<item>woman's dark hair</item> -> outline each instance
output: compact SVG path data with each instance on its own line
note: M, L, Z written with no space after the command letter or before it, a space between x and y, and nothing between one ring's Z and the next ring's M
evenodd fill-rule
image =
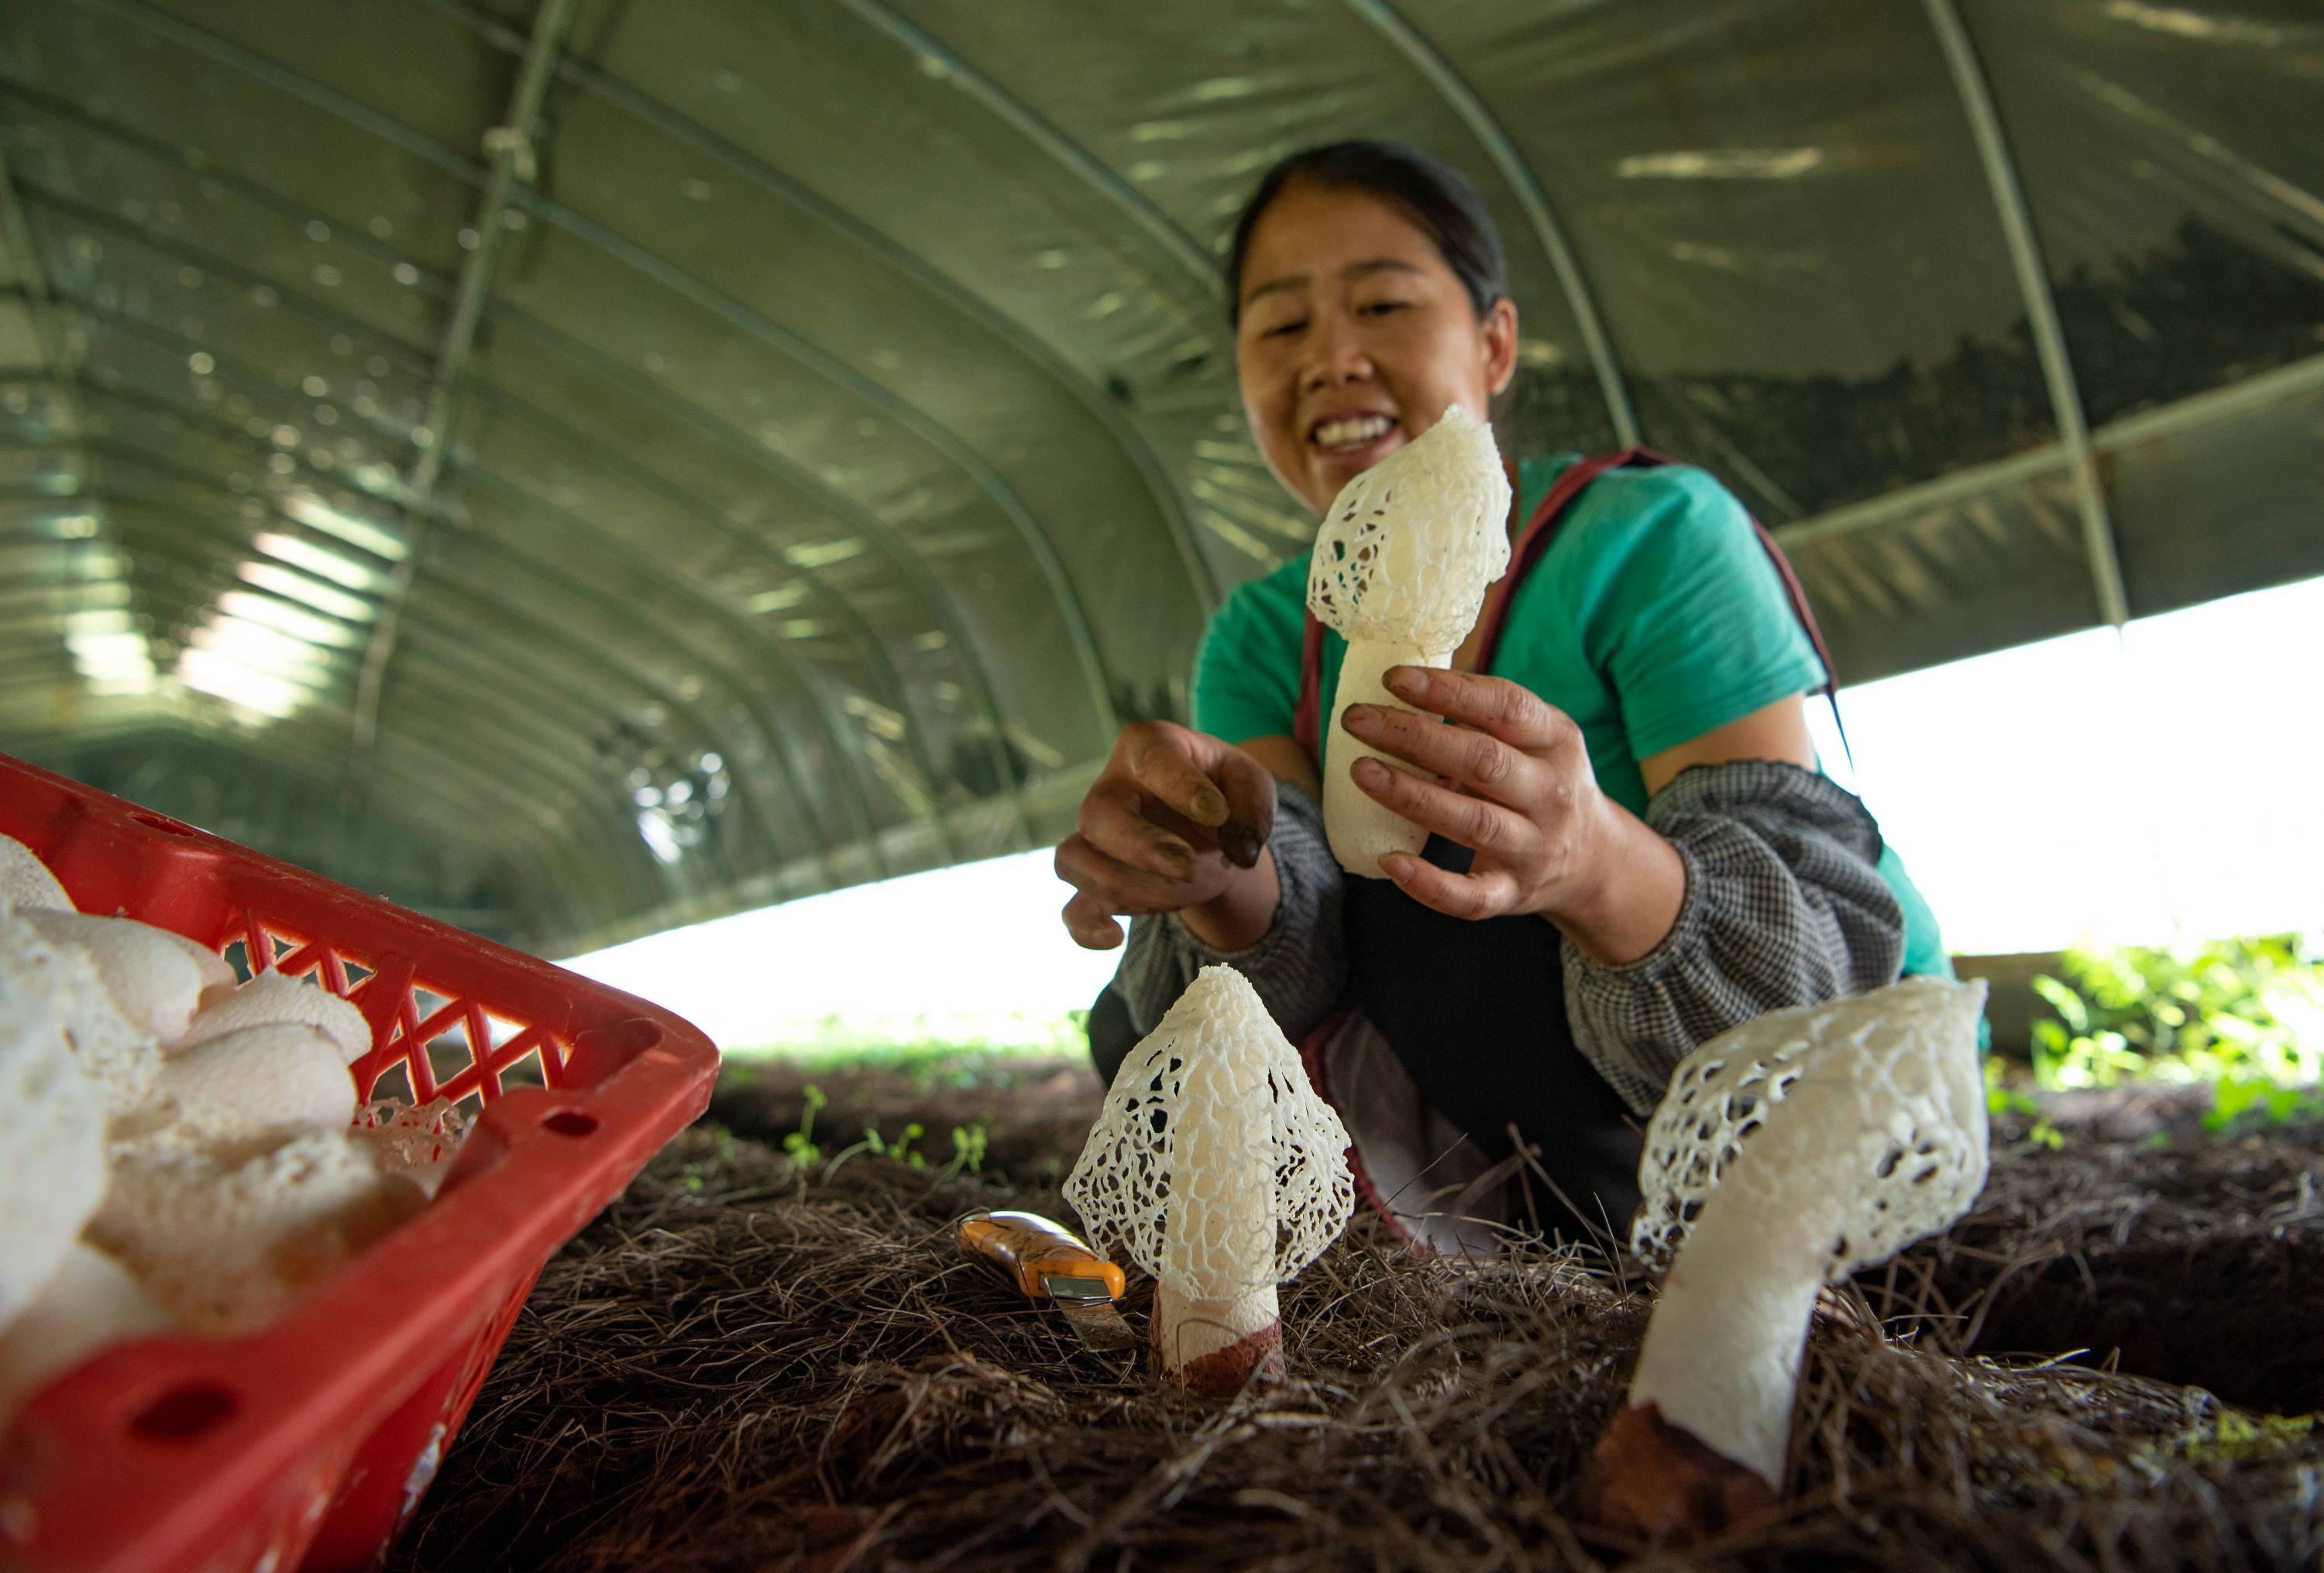
M1402 143L1377 141L1349 141L1313 147L1286 156L1267 171L1237 218L1225 266L1230 324L1239 323L1241 276L1250 238L1260 216L1289 183L1305 181L1329 188L1360 191L1400 207L1424 232L1468 292L1480 317L1506 293L1503 254L1498 230L1476 188L1453 167L1428 153Z

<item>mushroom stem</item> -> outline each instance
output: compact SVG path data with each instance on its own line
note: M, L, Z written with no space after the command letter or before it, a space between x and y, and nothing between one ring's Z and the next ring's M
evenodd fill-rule
M1225 1301L1188 1298L1166 1280L1157 1284L1150 1330L1155 1352L1164 1372L1178 1384L1205 1396L1230 1397L1255 1378L1270 1382L1284 1375L1284 1359L1277 1294L1273 1283Z
M1324 758L1323 808L1328 843L1344 870L1366 878L1384 878L1380 860L1390 852L1419 853L1427 838L1425 831L1378 802L1356 784L1351 773L1357 761L1369 757L1410 775L1411 766L1353 737L1343 725L1347 707L1360 703L1391 709L1410 710L1386 689L1384 676L1391 667L1406 665L1444 669L1450 666L1451 652L1431 653L1406 640L1351 639L1338 679L1334 715Z
M1987 1133L1975 1033L1984 987L1918 977L1861 995L1773 1011L1712 1038L1680 1062L1649 1126L1640 1182L1646 1197L1632 1235L1643 1256L1672 1260L1623 1411L1598 1446L1582 1505L1599 1522L1662 1545L1703 1539L1773 1498L1784 1471L1797 1375L1819 1290L1959 1219L1987 1177Z
M1655 1405L1664 1420L1778 1488L1783 1474L1793 1402L1805 1336L1839 1226L1822 1209L1804 1210L1772 1221L1763 1209L1738 1205L1737 1190L1713 1190L1665 1280L1629 1393L1631 1406Z
M1712 1189L1665 1276L1629 1389L1629 1403L1598 1444L1585 1487L1585 1510L1595 1522L1658 1546L1684 1548L1777 1501L1788 1447L1790 1418L1806 1332L1832 1256L1845 1196L1835 1176L1820 1191L1832 1201L1774 1214L1742 1184Z
M1169 1222L1164 1243L1151 1336L1166 1373L1183 1384L1213 1396L1234 1393L1254 1372L1280 1371L1280 1331L1275 1283L1276 1184L1268 1088L1244 1061L1222 1054L1199 1054L1187 1064L1175 1141Z

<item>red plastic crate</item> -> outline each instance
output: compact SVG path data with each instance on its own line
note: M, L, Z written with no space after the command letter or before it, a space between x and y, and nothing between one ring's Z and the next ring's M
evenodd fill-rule
M476 1095L484 1108L436 1201L257 1334L232 1340L170 1336L115 1346L40 1391L0 1442L0 1567L42 1573L322 1573L374 1566L417 1505L543 1264L707 1105L718 1054L700 1031L658 1007L0 755L0 829L42 856L83 911L134 916L291 973L312 971L362 1008L375 1035L373 1053L355 1067L360 1093L400 1070L418 1098ZM531 1057L546 1086L503 1086L503 1077Z

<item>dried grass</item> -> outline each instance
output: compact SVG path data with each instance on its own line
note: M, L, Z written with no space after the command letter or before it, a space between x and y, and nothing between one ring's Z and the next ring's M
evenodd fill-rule
M1053 1190L943 1177L862 1155L825 1181L757 1143L697 1128L660 1156L627 1195L551 1264L394 1564L397 1568L692 1570L893 1568L1513 1568L1619 1564L1634 1550L1568 1519L1577 1471L1621 1396L1647 1306L1616 1265L1568 1249L1531 1248L1484 1270L1416 1260L1360 1224L1286 1292L1291 1383L1219 1406L1152 1384L1139 1357L1092 1354L1055 1318L951 1251L950 1224L973 1206L1057 1207ZM1876 1287L1901 1341L1873 1336L1868 1300L1851 1289L1811 1336L1785 1513L1687 1557L1643 1558L1637 1567L2148 1569L2324 1567L2324 1438L2252 1429L2206 1393L2066 1365L2024 1369L1938 1352L1953 1308L1910 1306L1913 1269Z

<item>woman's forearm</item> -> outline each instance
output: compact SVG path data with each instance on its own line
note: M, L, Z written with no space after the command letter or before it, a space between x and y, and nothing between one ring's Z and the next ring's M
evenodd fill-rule
M1877 824L1857 799L1816 772L1781 761L1733 761L1684 770L1650 802L1650 828L1681 863L1679 909L1662 942L1627 962L1607 962L1572 942L1563 956L1568 1014L1577 1044L1635 1111L1651 1111L1681 1058L1718 1034L1774 1009L1868 991L1895 980L1904 955L1904 917L1897 897L1877 869L1883 845Z
M1669 935L1683 905L1686 878L1683 860L1666 839L1630 812L1609 799L1600 799L1603 814L1591 859L1593 874L1572 903L1544 915L1586 955L1603 965L1623 965L1646 956Z
M1209 902L1182 909L1178 915L1188 930L1204 943L1219 951L1244 951L1266 936L1273 925L1280 899L1281 887L1272 849L1262 849L1256 864L1231 881L1219 897Z

